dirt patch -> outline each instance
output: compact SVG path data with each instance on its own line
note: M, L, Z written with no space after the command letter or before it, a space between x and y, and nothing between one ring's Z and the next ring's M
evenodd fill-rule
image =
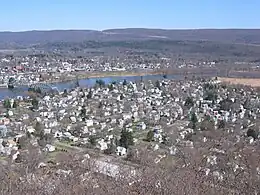
M222 82L236 85L245 85L255 87L260 87L260 79L258 78L232 78L222 77L218 77L218 80Z

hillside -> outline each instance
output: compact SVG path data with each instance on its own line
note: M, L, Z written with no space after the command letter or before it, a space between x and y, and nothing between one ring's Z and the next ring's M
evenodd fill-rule
M156 39L171 40L208 41L224 42L231 43L254 44L260 44L260 29L218 29L220 30L212 29L186 30L174 30L152 29L136 29L111 29L102 31L86 30L64 30L42 31L9 32L0 32L0 42L1 46L16 45L21 45L25 46L35 44L49 43L56 42L70 42L93 41L116 41L139 40Z

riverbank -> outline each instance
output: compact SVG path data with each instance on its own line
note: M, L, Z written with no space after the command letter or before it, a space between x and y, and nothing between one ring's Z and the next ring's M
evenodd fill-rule
M124 77L139 76L158 75L164 75L164 72L162 71L154 71L138 72L120 71L115 71L111 72L74 72L73 74L61 75L58 79L56 78L52 78L44 82L51 83L56 83L72 81L84 79L98 78L115 77Z
M44 82L51 83L55 83L73 81L83 79L97 78L114 77L123 77L140 76L167 75L174 75L172 74L179 75L199 75L203 76L205 74L216 74L217 70L213 68L189 68L185 69L168 69L154 70L134 71L124 71L94 72L88 72L84 71L80 72L75 72L68 74L60 74L60 76L57 80L57 78L52 78Z

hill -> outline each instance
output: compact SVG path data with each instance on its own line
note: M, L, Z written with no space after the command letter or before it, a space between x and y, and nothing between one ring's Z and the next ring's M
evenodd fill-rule
M58 42L71 42L94 41L116 41L139 40L161 39L166 40L176 40L199 41L206 41L223 42L230 43L253 44L260 44L260 29L208 29L186 30L174 30L154 29L150 29L132 28L130 29L111 29L102 31L88 30L63 30L41 31L10 32L0 32L0 43L3 48L3 45L22 45L27 46L27 45L47 43Z

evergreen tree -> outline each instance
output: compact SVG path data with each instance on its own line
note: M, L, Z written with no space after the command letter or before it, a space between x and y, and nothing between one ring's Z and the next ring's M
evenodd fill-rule
M39 104L38 100L34 97L32 100L32 103L33 109L38 109L39 105Z
M41 94L42 94L42 90L38 87L35 91L36 93Z
M81 110L80 116L84 121L86 116L86 112L87 112L85 107L84 106Z
M258 139L259 132L255 129L251 128L249 128L247 132L247 136L249 137L253 137L255 141L257 139Z
M34 132L35 136L36 136L40 138L41 140L44 136L44 133L42 125L40 122L36 122L35 129L35 134Z
M109 91L113 91L114 87L113 84L109 84L108 87Z
M3 106L6 108L11 108L11 104L9 99L5 99L3 103Z
M17 108L18 107L18 103L16 99L15 101L14 99L13 108Z
M149 131L147 134L147 136L146 140L149 142L153 141L154 137L154 132L153 131Z
M122 129L121 136L121 137L119 141L120 142L120 146L121 146L127 149L130 147L128 146L134 145L133 137L132 132L127 131L124 129L123 131Z
M155 85L159 90L161 88L160 83L160 81L158 79L155 84Z
M125 80L124 78L123 85L127 85L127 83L126 78Z
M95 136L91 135L89 137L89 143L93 146L95 146L97 142L97 138Z
M124 95L122 93L120 96L120 100L123 100L124 99Z
M97 79L99 80L96 80L96 84L100 87L104 87L105 86L105 82L101 79Z
M93 95L92 90L90 90L86 97L88 98L86 99L91 99Z
M64 89L63 95L66 96L68 95L68 93L67 89Z
M192 112L191 117L190 119L192 124L192 128L195 129L196 127L196 125L198 121L197 117L195 113L196 112Z
M79 87L80 86L79 81L77 78L76 83L76 87Z
M220 120L218 124L218 128L220 129L224 129L226 125L226 124L224 120Z
M193 107L194 103L193 98L191 97L187 97L185 101L185 106L189 107Z

